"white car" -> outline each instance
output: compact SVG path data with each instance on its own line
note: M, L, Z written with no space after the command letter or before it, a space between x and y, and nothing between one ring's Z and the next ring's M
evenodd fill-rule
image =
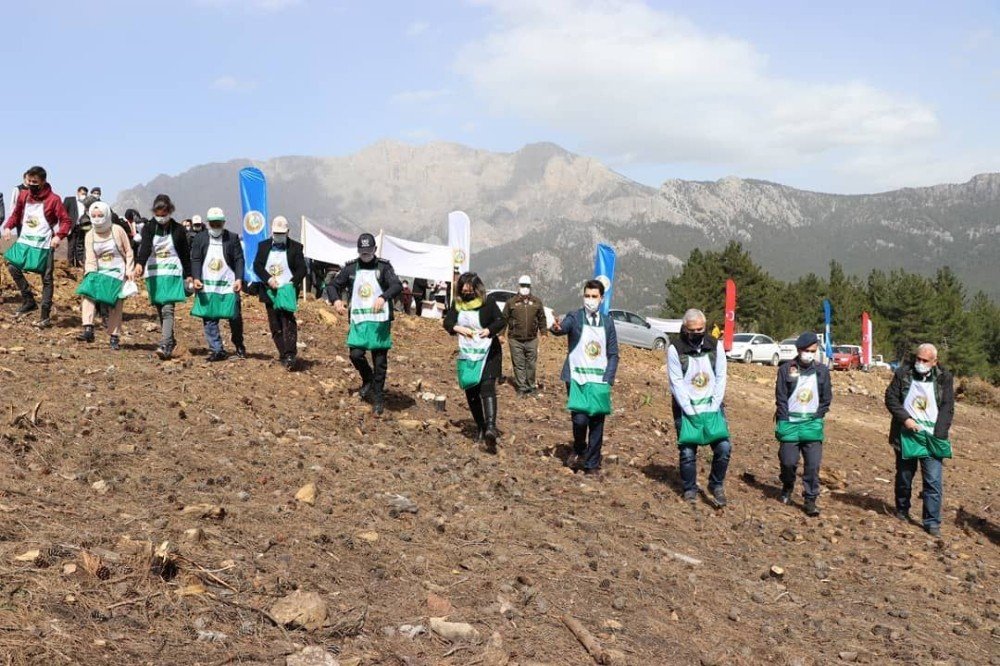
M734 335L732 348L727 354L727 358L748 363L758 362L769 363L773 366L779 365L781 358L778 344L771 338L765 335L753 333L739 333Z
M791 337L783 340L778 344L780 361L787 361L796 359L798 355L798 351L796 346L797 338Z
M487 298L493 298L502 312L505 308L507 300L514 298L517 294L513 291L498 289L487 290ZM547 328L551 328L555 322L555 316L553 310L545 305L544 309L546 320L546 324Z

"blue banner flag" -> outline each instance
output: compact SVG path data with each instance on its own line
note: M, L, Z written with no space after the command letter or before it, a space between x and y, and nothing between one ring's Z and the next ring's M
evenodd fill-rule
M598 244L597 247L595 261L594 278L602 282L604 286L605 291L601 307L601 314L607 314L610 308L612 298L616 259L616 254L614 249L608 245Z
M825 324L825 352L828 359L832 359L833 355L832 343L831 326L832 317L831 312L831 305L829 299L824 299L823 304Z
M242 243L245 257L245 282L250 283L258 281L252 267L257 253L258 244L269 237L268 204L266 181L263 173L257 168L249 167L242 169L239 173L239 180L243 219Z

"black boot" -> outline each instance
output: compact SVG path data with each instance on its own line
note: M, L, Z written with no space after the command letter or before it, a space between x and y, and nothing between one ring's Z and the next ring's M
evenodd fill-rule
M15 316L18 317L22 316L37 309L37 305L33 297L27 295L24 299L22 304L19 309L15 312Z
M95 338L93 325L84 325L83 330L76 338L78 341L90 343L94 342Z
M497 399L495 395L481 398L485 425L484 436L487 451L491 453L495 453L497 449L497 443L499 438L499 434L496 428L497 404Z
M373 400L373 413L376 415L382 415L384 411L384 394L381 387L377 387L374 389Z
M50 315L50 307L43 305L40 314L39 320L34 324L37 328L44 329L50 328L52 325Z
M476 425L476 434L473 441L478 444L484 442L485 436L485 421L483 413L483 405L480 397L478 393L474 399L467 394L467 401L471 414Z

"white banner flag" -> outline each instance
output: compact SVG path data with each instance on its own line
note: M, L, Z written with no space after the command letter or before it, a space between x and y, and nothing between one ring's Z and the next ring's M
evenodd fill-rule
M356 259L358 255L356 243L346 243L335 239L327 232L322 229L302 215L301 222L301 237L304 248L304 254L306 258L342 266L352 259Z
M448 246L438 245L411 241L382 234L379 243L379 256L391 262L395 271L399 275L423 278L436 281L453 281L452 249Z
M470 268L471 236L471 222L467 214L461 211L454 211L448 214L449 231L448 236L448 243L453 253L453 268L457 267L459 273L469 272Z

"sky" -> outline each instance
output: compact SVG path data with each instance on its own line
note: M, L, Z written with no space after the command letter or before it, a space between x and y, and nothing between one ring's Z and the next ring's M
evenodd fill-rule
M514 151L529 143L547 141L598 159L630 178L655 186L670 178L713 180L732 175L770 180L810 190L855 193L967 180L977 173L1000 170L1000 4L997 0L808 2L785 0L722 0L697 3L663 0L426 0L422 2L322 0L94 0L89 3L50 0L45 3L9 3L0 14L7 35L0 43L0 59L7 64L0 171L13 187L30 164L44 165L57 192L67 196L79 185L102 185L107 200L123 189L208 162L296 155L345 156L386 137L417 144L447 140L494 151Z

